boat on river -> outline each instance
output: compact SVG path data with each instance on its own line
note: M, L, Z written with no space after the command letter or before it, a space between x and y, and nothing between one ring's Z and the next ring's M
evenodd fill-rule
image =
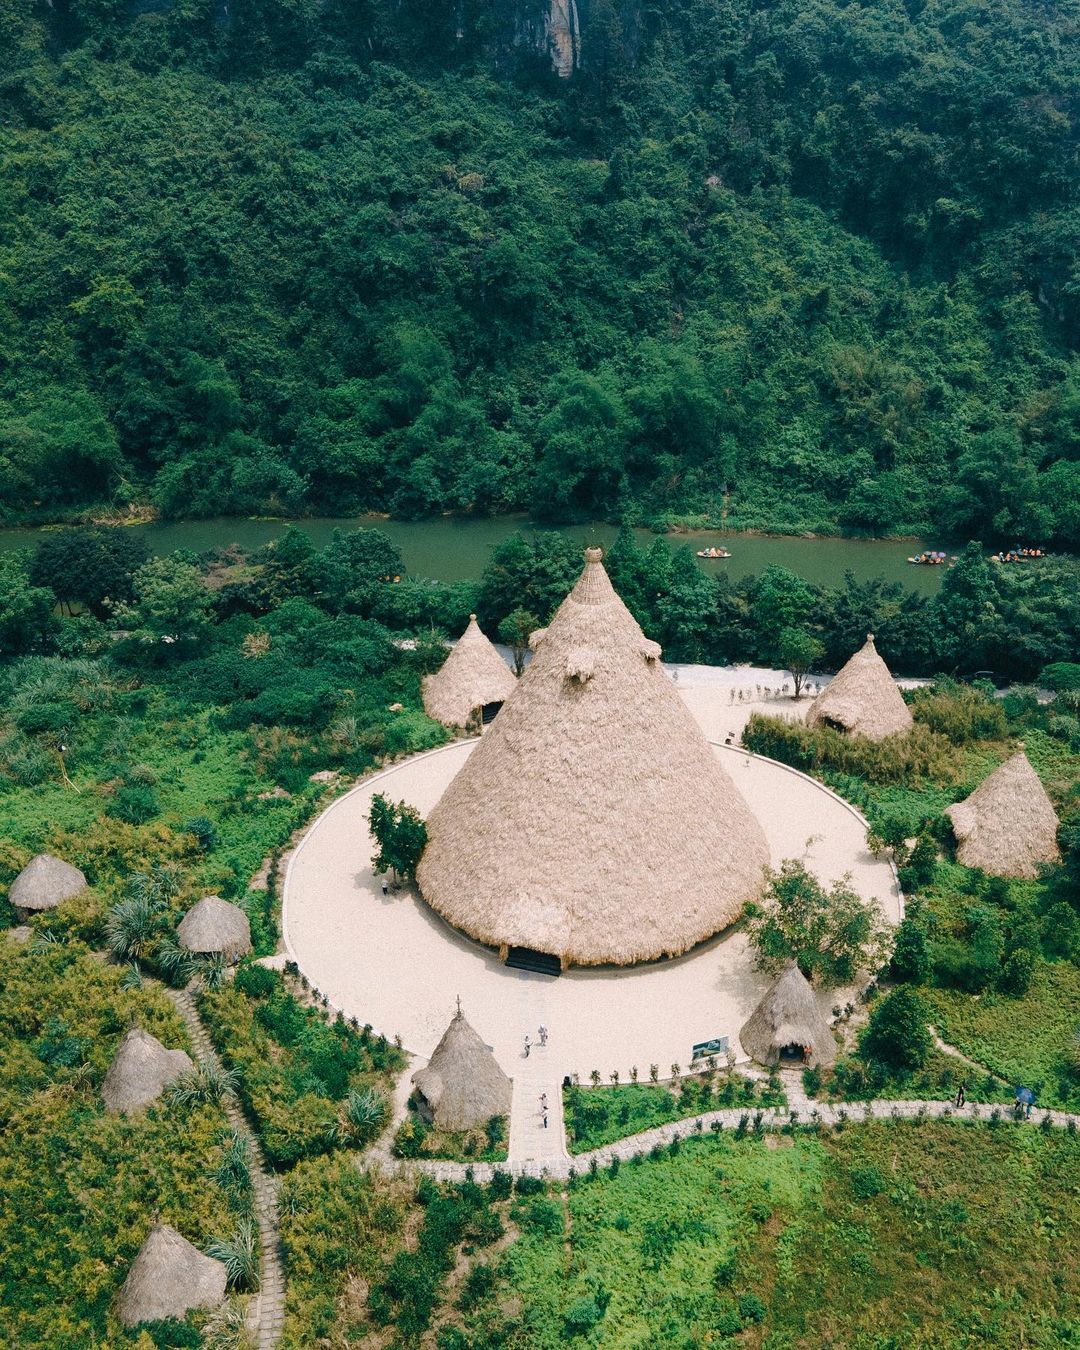
M927 551L917 555L908 557L907 562L914 565L939 566L954 562L956 555L949 555L941 551Z
M727 549L711 547L710 548L697 551L696 556L703 559L710 560L721 560L730 558L732 555Z

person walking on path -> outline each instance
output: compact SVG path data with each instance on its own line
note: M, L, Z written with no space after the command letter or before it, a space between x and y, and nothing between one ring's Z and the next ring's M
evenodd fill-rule
M385 898L388 894L388 883L387 879L384 874L381 881L382 893Z
M546 1110L543 1113L543 1128L546 1130L548 1127L548 1114Z
M542 1112L546 1114L547 1108L547 1097L546 1093L541 1093L540 1098L540 1107Z
M966 1102L966 1083L962 1082L958 1088L956 1095L955 1104L956 1108L960 1108L964 1106Z
M524 1041L524 1047L523 1056L528 1059L531 1047L531 1043L528 1035L526 1034Z
M548 1039L548 1031L545 1025L540 1025L538 1033L541 1047L546 1047Z

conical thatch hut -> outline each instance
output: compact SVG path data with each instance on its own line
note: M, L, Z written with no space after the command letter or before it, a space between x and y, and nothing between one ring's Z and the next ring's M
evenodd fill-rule
M498 948L522 947L557 956L565 964L625 964L680 953L729 925L762 887L769 854L762 830L659 664L659 646L648 640L609 582L599 549L589 549L583 574L557 612L508 703L428 816L428 844L418 870L418 884L427 901L457 927Z
M158 1225L150 1233L135 1259L119 1295L118 1311L121 1322L129 1327L145 1322L184 1317L192 1309L217 1307L224 1299L227 1280L226 1266L220 1261L206 1256L168 1225Z
M498 1064L493 1053L465 1018L459 1008L425 1068L416 1071L412 1077L422 1114L427 1115L440 1130L459 1131L482 1127L494 1116L505 1116L510 1112L512 1084Z
M810 1065L831 1065L836 1059L836 1042L828 1023L820 1013L813 990L796 963L792 961L770 987L740 1032L740 1041L746 1053L760 1063L772 1068L785 1059Z
M31 860L10 885L8 899L22 919L31 913L52 909L86 889L87 881L82 871L70 864L52 855L40 854Z
M997 769L966 799L947 808L945 814L949 817L958 843L956 857L961 864L1004 877L1032 879L1038 876L1041 865L1057 862L1060 856L1057 844L1058 819L1054 807L1022 748Z
M184 1050L168 1050L151 1034L140 1028L131 1028L121 1041L102 1085L101 1096L108 1110L120 1112L135 1111L157 1099L166 1085L194 1065Z
M453 648L439 671L424 678L422 693L425 710L429 716L449 726L466 726L480 710L502 704L516 688L516 678L477 624L476 614L471 614L465 632Z
M873 634L868 634L865 645L854 654L809 706L806 718L808 725L829 725L851 735L861 735L875 741L910 730L913 721L911 713L882 658L876 651Z
M252 950L249 921L245 911L215 895L202 897L187 913L177 928L178 944L187 950L198 953L222 953L232 961Z

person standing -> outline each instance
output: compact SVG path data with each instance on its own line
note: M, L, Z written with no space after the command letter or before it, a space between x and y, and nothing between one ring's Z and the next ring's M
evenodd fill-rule
M531 1046L531 1042L529 1037L526 1033L524 1040L524 1051L523 1053L525 1058L529 1057Z
M541 1025L538 1032L541 1047L547 1046L548 1036L548 1031L545 1025Z
M388 894L388 882L386 876L384 875L381 882L382 893L385 898Z
M543 1113L543 1128L546 1129L548 1128L548 1114L546 1110Z
M956 1108L962 1108L966 1103L966 1083L962 1082L958 1088L956 1095L955 1104Z

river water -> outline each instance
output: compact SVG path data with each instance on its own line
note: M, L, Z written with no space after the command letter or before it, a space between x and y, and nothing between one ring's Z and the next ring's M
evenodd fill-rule
M734 579L761 572L770 563L782 566L815 583L838 587L849 569L860 581L878 577L901 582L923 595L937 591L944 568L908 565L907 555L944 544L934 541L897 541L780 537L703 531L667 537L673 546L690 545L694 550L723 545L733 556L727 561L697 560L707 574L723 571ZM322 547L336 528L348 530L366 526L382 529L399 547L409 574L449 581L479 578L493 546L516 531L540 528L521 518L467 519L441 518L419 522L399 522L367 517L315 518L294 522ZM237 518L214 518L194 521L159 522L127 527L144 538L155 553L164 554L180 548L200 552L234 543L250 551L282 533L288 522ZM581 544L610 545L616 534L615 526L599 525L562 526L560 531ZM32 546L42 534L38 529L0 529L0 551ZM644 530L637 531L639 544L647 548L655 536Z

